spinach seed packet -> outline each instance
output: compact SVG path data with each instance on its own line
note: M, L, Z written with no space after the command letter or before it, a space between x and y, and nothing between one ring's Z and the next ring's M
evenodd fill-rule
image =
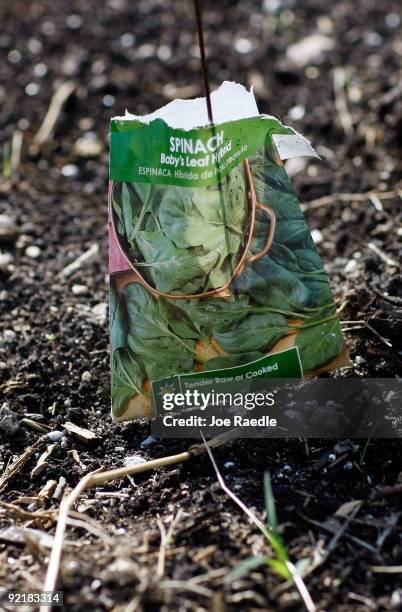
M347 352L328 280L297 198L281 160L300 155L316 155L307 140L274 118L258 113L253 94L238 84L225 82L212 96L214 126L207 123L205 99L175 101L146 117L128 115L112 119L111 126L110 183L109 196L110 282L110 327L112 370L112 417L119 421L157 414L164 391L180 390L182 381L204 377L213 382L266 377L299 378L331 370L345 364Z

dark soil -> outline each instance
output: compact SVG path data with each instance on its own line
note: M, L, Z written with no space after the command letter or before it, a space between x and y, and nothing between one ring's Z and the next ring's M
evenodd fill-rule
M30 477L41 450L25 464L1 494L0 498L32 513L39 502L34 499L48 480L65 477L70 488L90 469L121 466L128 455L138 454L149 460L186 449L187 441L158 442L141 447L149 432L149 423L111 424L107 319L107 237L108 123L111 116L123 113L126 107L138 113L149 112L176 96L202 95L191 2L70 0L16 0L0 3L0 139L3 149L3 182L0 188L1 212L15 220L20 234L1 243L1 249L13 259L0 267L0 389L13 412L56 431L68 419L97 433L100 439L89 447L70 435L66 446L59 444L41 474ZM402 338L402 276L400 267L402 164L402 55L400 2L364 0L278 0L208 1L203 4L212 86L227 78L254 86L261 110L280 117L310 138L323 159L290 167L311 227L321 232L320 248L344 321L364 321L370 325L345 324L352 365L336 376L396 377L401 375ZM83 495L77 509L94 519L113 542L74 526L68 528L60 582L67 610L298 610L304 608L294 589L264 567L232 585L224 583L227 571L251 555L269 551L261 535L220 489L210 462L205 456L183 465L112 483ZM336 441L242 441L214 452L227 484L263 518L263 472L270 470L283 536L292 560L310 559L328 545L345 520L333 515L343 503L362 499L362 506L327 559L305 582L319 610L396 610L401 608L402 539L399 496L384 497L377 488L401 482L400 440L354 441L333 465L319 459L336 446ZM1 531L10 525L23 525L53 533L55 523L0 506L0 587L27 590L42 587L49 548L29 537L23 544L10 543ZM77 84L57 121L53 137L38 149L33 140L45 116L53 92L70 78ZM317 31L331 38L335 47L302 66L295 66L286 55L287 47ZM43 434L25 422L13 436L0 432L0 470L4 469ZM168 548L162 578L156 577L161 535L157 517L167 528L180 509L173 541ZM308 203L330 193L394 192L382 199L333 200L320 208L310 208ZM335 102L333 69L344 69L351 128ZM21 162L10 180L7 172L8 148L17 129L24 135ZM100 252L66 279L59 272L97 242ZM86 158L74 143L86 132L94 132L101 150ZM399 566L398 573L377 573L372 566ZM50 498L43 507L56 510L60 502Z

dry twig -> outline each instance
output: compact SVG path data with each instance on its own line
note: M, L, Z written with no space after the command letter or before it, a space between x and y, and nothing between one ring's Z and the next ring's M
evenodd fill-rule
M11 480L22 468L27 462L43 445L49 439L45 436L42 436L31 446L26 449L23 454L18 457L6 470L2 477L0 479L0 493L6 488Z
M77 84L74 80L70 80L63 83L56 91L52 98L47 112L40 128L34 138L34 144L39 148L46 142L49 140L53 133L56 124L64 105L76 88Z
M368 329L382 341L387 347L392 348L393 348L392 343L388 340L382 336L367 322L363 320L358 320L354 321L343 321L341 322L342 326L347 325L359 325ZM348 328L348 332L354 329L361 329L361 327L351 327L353 328ZM343 327L344 331L346 331L345 327L344 329Z
M385 253L378 248L374 243L370 242L366 246L379 257L387 265L391 267L397 268L399 269L400 267L400 263L390 257Z
M340 193L330 194L303 204L302 207L303 211L306 211L319 208L339 202L347 203L352 202L366 202L370 200L373 195L375 195L377 199L382 200L394 199L398 197L402 198L402 190L397 188L397 189L391 191L377 192L370 191L363 193Z
M186 451L178 454L157 459L144 463L126 467L119 468L103 472L103 468L89 473L84 477L80 481L67 497L61 501L54 543L49 560L48 567L43 590L48 591L54 591L55 589L58 577L64 537L69 515L72 508L84 490L102 485L113 480L163 467L177 464L188 461L192 457L204 453L205 449L203 445L197 445ZM225 444L239 434L232 430L214 438L209 442L209 446L216 447ZM50 608L47 606L41 606L40 612L49 612Z
M352 118L349 111L345 88L347 83L345 70L341 67L338 67L333 70L333 85L335 101L335 107L337 111L340 123L346 135L352 134L354 130Z
M75 271L79 270L84 263L87 263L96 257L99 251L99 245L95 242L88 250L81 254L78 258L61 270L58 274L59 278L67 278L71 276Z

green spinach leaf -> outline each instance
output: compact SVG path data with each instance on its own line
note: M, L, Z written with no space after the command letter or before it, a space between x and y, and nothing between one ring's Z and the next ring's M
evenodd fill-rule
M249 266L247 266L244 272L235 282L233 286L237 293L248 293L253 300L258 304L292 311L297 310L301 311L308 302L310 296L310 292L303 282L295 275L273 261L268 254L260 260Z
M139 364L134 358L131 352L125 349L120 349L113 354L112 391L112 403L114 416L118 417L123 414L129 400L136 394L144 394L142 387L144 378L142 370Z
M337 357L342 350L344 343L343 337L339 320L337 318L300 331L297 336L295 345L298 347L303 368L304 371L310 371L327 364Z
M152 232L146 231L140 231L137 236L137 244L144 257L145 262L135 263L141 270L148 270L155 287L160 291L168 293L183 293L187 294L196 293L204 287L208 275L219 257L219 253L215 250L205 254L197 255L193 249L178 248L160 230Z
M127 308L129 326L128 343L135 355L139 357L148 376L152 378L160 377L182 371L190 371L192 367L195 353L195 340L188 338L183 338L174 331L170 324L168 311L164 302L154 299L143 286L137 283L131 283L124 288L122 296Z
M136 334L135 328L128 336L128 343L133 352L142 361L147 377L154 379L172 375L184 372L188 372L192 371L194 363L193 356L184 346L173 337L162 336L158 338L148 339L143 339ZM188 339L187 342L192 342Z
M281 338L288 333L289 329L286 319L282 315L271 313L253 314L244 319L237 327L225 332L215 332L214 336L219 344L225 352L232 353L239 353L268 350Z

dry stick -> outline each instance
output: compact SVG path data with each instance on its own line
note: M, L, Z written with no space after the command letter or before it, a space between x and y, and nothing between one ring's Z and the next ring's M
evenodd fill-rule
M78 258L61 270L58 274L58 278L67 278L71 276L75 271L81 268L82 264L87 263L93 259L98 254L99 250L99 245L95 242L88 250L81 254Z
M209 446L201 431L201 435L205 445L206 449L215 471L220 485L225 492L245 513L251 520L261 530L264 535L269 531L267 528L255 515L231 490L226 484L219 470ZM288 561L287 560L286 565L292 576L295 585L298 590L304 604L308 612L316 612L316 607L301 576L292 562Z
M180 509L172 520L167 532L162 520L158 518L157 522L161 535L161 539L160 548L158 556L158 562L156 574L158 578L162 579L165 571L165 564L167 548L172 538L175 527L179 520L184 510Z
M108 482L127 476L141 473L159 468L186 462L192 457L205 452L205 448L200 445L193 447L189 450L178 454L157 459L141 464L104 471L97 470L89 473L81 480L68 496L64 498L60 505L58 520L53 546L49 560L48 567L43 590L48 591L54 591L56 586L59 570L65 532L69 514L71 509L83 491L87 489L96 487ZM238 435L233 429L212 439L209 443L211 447L216 447L225 444ZM48 612L52 609L48 606L41 606L40 612Z
M370 568L372 572L377 573L388 574L392 574L401 573L402 575L402 565L398 566L373 566Z
M11 155L10 162L12 174L13 176L18 169L20 164L23 139L23 132L17 129L13 134L12 138L11 149Z
M385 253L378 248L374 243L370 242L366 246L377 255L383 261L389 266L391 267L400 268L400 263L395 260L394 260Z
M8 467L3 475L0 479L0 493L6 488L9 482L21 469L25 464L40 448L48 440L47 436L42 436L31 446L27 448L23 454L18 457L16 461L15 461Z
M303 203L302 207L304 211L318 208L338 202L342 202L347 203L352 201L359 202L367 202L374 194L380 201L382 200L393 199L397 197L401 198L402 194L401 189L396 189L392 191L378 192L369 191L364 193L338 193L329 195Z
M391 342L382 336L367 322L363 320L348 321L346 320L342 321L342 325L360 325L367 328L384 343L387 347L392 348L393 348L393 346ZM355 329L359 329L357 326ZM354 328L350 328L349 331L352 329Z
M325 563L331 554L337 546L340 540L343 536L359 511L363 503L361 503L356 505L356 506L352 512L345 521L341 528L337 532L331 540L326 548L319 556L317 560L310 565L307 569L304 575L308 575L315 571L319 567Z
M352 118L348 106L345 89L346 81L346 72L342 67L334 68L333 75L333 85L335 100L335 105L339 118L340 123L345 133L349 135L354 131Z
M45 143L50 138L63 107L68 98L69 98L76 88L77 84L74 80L70 80L63 83L54 94L51 100L48 110L41 126L34 138L34 143L38 148Z

